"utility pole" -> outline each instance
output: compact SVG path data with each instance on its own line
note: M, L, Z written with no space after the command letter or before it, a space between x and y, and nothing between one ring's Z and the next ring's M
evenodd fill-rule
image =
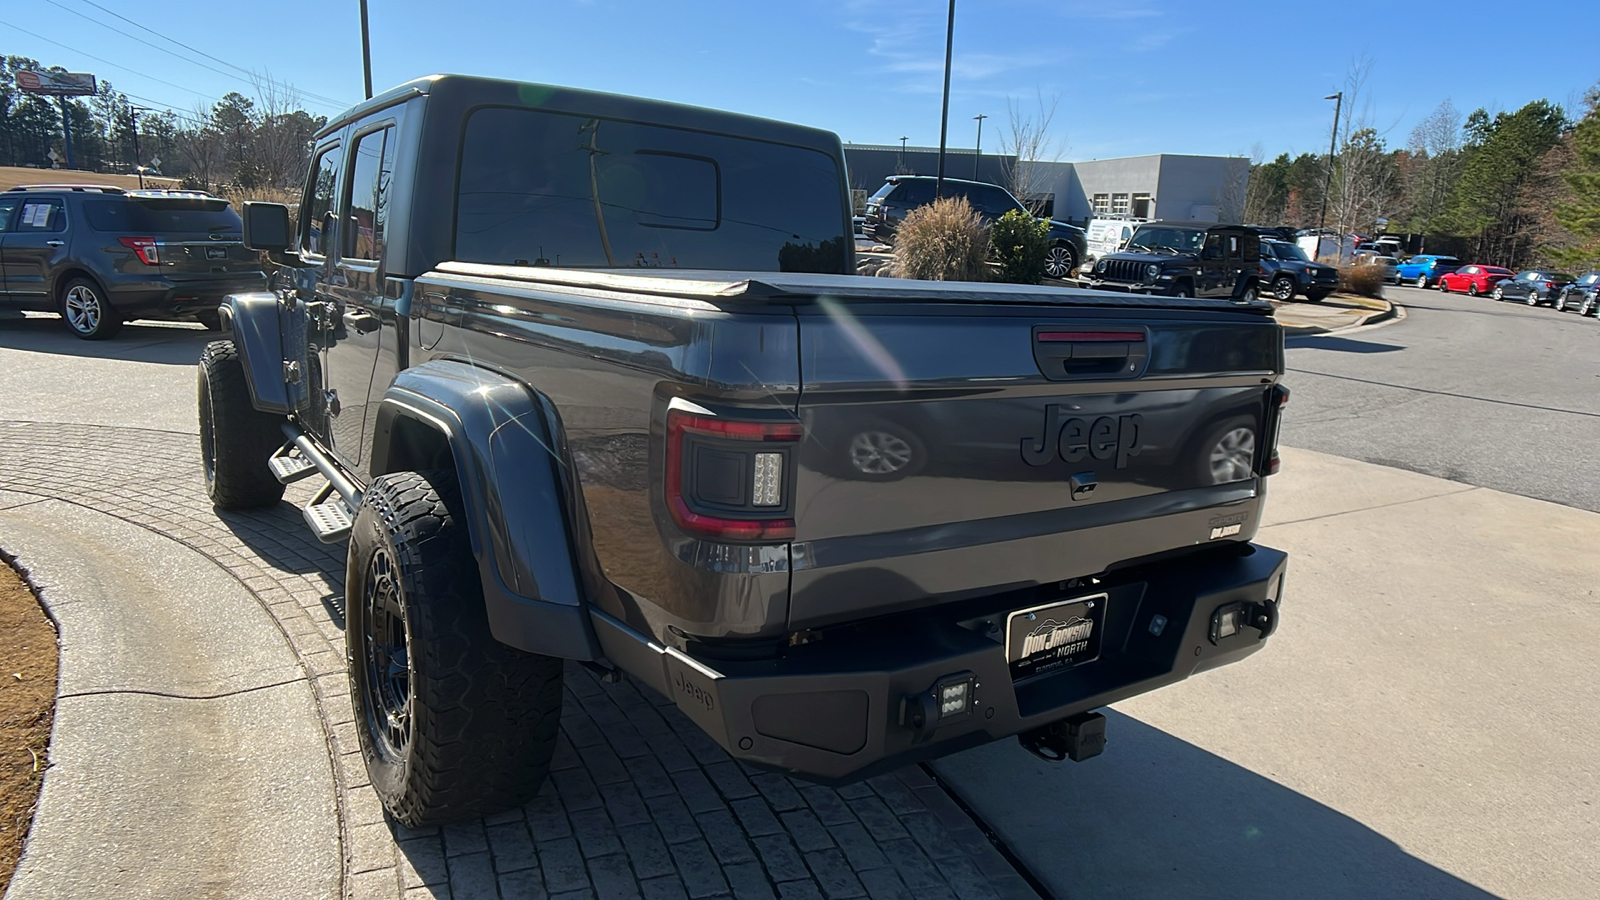
M905 161L906 144L908 140L908 137L904 136L900 139L902 143L902 148L899 161L902 168L904 167Z
M58 98L61 109L64 133L64 146L67 169L73 169L73 158L69 109L66 95Z
M129 110L132 129L133 157L133 164L139 179L140 189L144 189L144 168L139 143L138 114L151 109L149 108L130 105Z
M1333 133L1330 139L1330 149L1318 227L1318 250L1321 246L1321 232L1324 226L1329 193L1331 188L1331 178L1336 150L1340 114L1342 107L1342 91L1324 98L1336 100L1336 108L1333 124ZM1342 262L1342 234L1337 242L1338 252Z
M950 0L947 27L947 41L944 74L943 103L942 107L935 198L941 197L945 170L945 160L952 57L953 51L953 32L955 9L955 0Z
M373 95L371 67L370 47L368 23L367 0L359 0L361 36L362 43L365 98L370 99Z
M975 155L973 173L973 181L979 180L979 165L981 158L981 139L982 121L988 117L984 114L980 114L973 117L977 122L977 133L975 147Z

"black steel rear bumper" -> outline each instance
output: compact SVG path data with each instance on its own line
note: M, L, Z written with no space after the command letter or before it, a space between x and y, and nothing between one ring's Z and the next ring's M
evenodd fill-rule
M1257 651L1275 626L1288 555L1262 546L1245 544L1114 573L1078 593L1107 593L1100 658L1077 667L1013 683L1001 640L962 624L975 611L972 603L874 620L825 632L821 640L788 648L782 659L755 661L700 660L658 644L604 613L593 613L598 639L609 661L660 691L737 759L823 782L851 781L986 743L1183 680L1191 674L1235 662ZM905 724L907 698L923 695L942 679L966 673L976 676L976 701L970 713L928 733ZM1213 637L1213 614L1236 603L1250 613L1249 622L1231 637ZM1035 591L1032 601L1012 594L982 612L1028 607L1049 592Z

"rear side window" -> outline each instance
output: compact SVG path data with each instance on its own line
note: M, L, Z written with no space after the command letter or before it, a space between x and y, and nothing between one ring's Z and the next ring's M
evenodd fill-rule
M21 204L21 209L14 231L25 233L52 233L66 231L66 221L64 207L61 200L24 200Z
M917 180L901 183L893 198L895 201L908 207L913 207L927 204L932 202L934 193L934 184L928 181Z
M394 163L393 127L361 135L355 146L346 218L345 257L375 261L382 257L389 206L389 189Z
M164 235L182 233L199 234L239 232L243 229L240 218L230 207L227 201L190 198L162 198L158 199L97 199L84 201L83 208L88 224L97 231Z
M0 197L0 232L4 232L9 229L9 225L12 214L16 208L18 201L14 199L9 199Z
M662 267L843 273L849 237L839 170L830 156L816 151L729 136L527 109L483 108L471 114L465 130L458 187L454 258L461 261L569 267Z
M342 157L342 148L335 146L322 151L313 164L304 202L301 226L301 252L312 255L327 256L332 249L333 234L336 230L334 220L337 198L336 188Z

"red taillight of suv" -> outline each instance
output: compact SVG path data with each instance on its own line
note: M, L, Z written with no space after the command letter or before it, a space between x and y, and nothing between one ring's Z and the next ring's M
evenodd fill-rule
M118 237L119 243L128 248L133 250L141 262L147 265L155 266L160 264L159 249L154 238L150 237Z
M724 541L788 541L794 537L795 525L791 510L795 444L804 436L801 424L791 421L734 420L672 408L667 415L665 462L665 492L668 509L675 523L688 534Z
M1264 475L1278 474L1281 466L1278 448L1283 411L1289 401L1290 391L1288 387L1280 384L1273 387L1270 394L1269 413L1272 421L1270 442L1268 446L1269 454Z

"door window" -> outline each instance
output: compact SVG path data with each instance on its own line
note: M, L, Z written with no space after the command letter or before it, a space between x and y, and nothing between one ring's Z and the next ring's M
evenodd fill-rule
M347 225L344 241L344 257L376 262L382 258L389 202L390 185L394 162L393 127L367 133L358 139L354 151L348 201L343 220Z
M66 230L66 220L64 206L60 200L24 200L21 205L21 211L15 230L22 233L58 233Z
M16 208L18 201L13 199L0 198L0 234L8 230L11 217Z
M301 235L301 250L303 254L315 256L328 256L332 248L335 206L337 200L336 187L342 159L342 149L336 145L321 151L313 165L302 208Z
M1208 234L1205 239L1202 251L1202 260L1218 260L1223 258L1222 237L1217 234Z

